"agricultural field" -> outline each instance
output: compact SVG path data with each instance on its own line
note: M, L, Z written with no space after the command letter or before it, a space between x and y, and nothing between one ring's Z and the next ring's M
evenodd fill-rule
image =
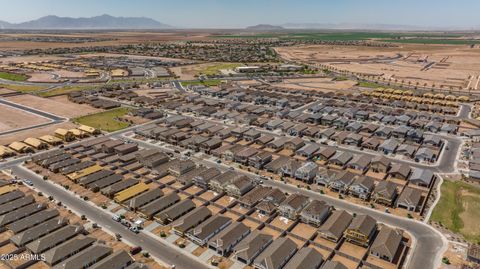
M480 221L480 187L473 186L467 183L459 181L451 181L445 180L441 187L441 192L442 194L439 202L435 208L432 214L431 220L442 224L446 228L456 233L459 233L465 237L468 241L475 242L480 242L480 228L478 224Z
M214 35L210 38L245 39L269 39L274 38L282 40L329 41L360 41L375 40L388 42L409 43L415 43L436 44L463 44L480 43L478 40L470 40L458 39L463 36L460 34L426 33L392 33L370 32L337 32L328 32L284 33L271 33L249 34Z
M118 108L114 109L89 115L81 117L74 119L74 122L85 125L100 129L104 131L111 132L123 129L128 127L129 123L123 121L119 121L118 119L125 116L129 112L129 108Z

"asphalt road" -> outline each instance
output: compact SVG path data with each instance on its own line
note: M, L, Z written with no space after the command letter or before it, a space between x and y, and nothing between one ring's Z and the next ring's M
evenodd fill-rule
M111 215L83 200L73 195L69 192L49 182L44 180L36 174L25 168L18 166L12 167L12 173L20 178L29 178L33 183L35 188L47 195L53 196L55 200L60 201L68 208L77 213L84 215L91 221L96 223L101 227L113 233L121 234L123 239L137 246L141 246L144 250L149 252L154 257L159 259L168 264L175 264L176 268L187 269L199 268L200 269L207 269L209 267L187 256L183 255L169 245L167 245L161 241L155 239L144 233L135 234L116 221L112 220Z
M416 245L410 252L411 257L408 266L409 269L418 269L437 268L440 264L442 256L446 246L443 236L436 230L432 227L422 222L401 217L363 206L358 205L328 196L312 191L304 189L300 189L295 186L286 184L276 181L266 180L263 184L269 186L276 187L285 192L294 193L300 193L312 198L324 201L338 209L342 209L359 214L369 214L378 221L408 231L414 238ZM198 162L208 166L216 166L223 170L228 169L225 164L218 164L206 159L193 157ZM164 147L132 139L142 147L147 148L155 148L164 150ZM258 175L248 172L244 170L236 169L236 171L251 177L258 177ZM121 137L124 139L130 139L127 137Z

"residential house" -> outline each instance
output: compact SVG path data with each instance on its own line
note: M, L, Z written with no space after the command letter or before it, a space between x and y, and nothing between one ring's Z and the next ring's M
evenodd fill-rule
M369 199L370 195L373 190L375 185L374 184L375 182L373 178L366 176L359 176L361 177L356 177L354 181L348 188L349 193L354 196L359 198L365 200Z
M350 214L343 210L335 210L331 215L321 226L318 230L318 232L321 237L334 242L338 242L342 237L344 232L349 226L353 218Z
M407 180L408 176L410 175L411 169L409 165L401 163L395 163L393 164L392 164L391 168L388 172L388 175L391 177L404 180Z
M331 208L328 204L323 201L316 200L312 200L302 211L300 214L300 218L302 222L313 225L317 227L319 227L326 219L330 213Z
M383 156L375 156L372 160L370 164L370 167L373 172L378 173L387 173L388 170L390 166L390 160L387 158Z
M217 251L220 255L224 256L231 252L235 246L244 238L250 233L250 228L241 222L235 222L229 226L211 239L209 242L209 246Z
M226 191L228 195L239 198L253 188L253 183L251 179L246 176L242 176L234 180L230 183L225 186L225 191Z
M392 206L398 194L396 184L390 181L385 180L380 182L376 185L373 193L372 198L376 203L381 204L388 206Z
M263 169L264 166L268 163L272 161L272 155L270 152L264 151L260 151L256 154L248 158L248 165L255 167L257 169Z
M397 200L396 205L397 207L406 209L410 211L417 211L422 195L422 194L421 190L407 186L404 189Z
M309 203L309 199L305 196L297 193L289 195L286 200L285 200L280 204L279 209L280 215L281 215L288 218L293 220L297 219L302 209Z
M395 153L395 152L398 147L400 143L396 139L392 138L386 140L377 148L385 154L391 154Z
M254 260L253 264L255 269L281 269L294 254L297 250L297 246L294 241L286 237L282 237L277 239L271 244Z
M329 185L330 189L340 193L345 193L347 192L349 187L355 180L358 176L348 171L343 170L345 171L340 172L336 177Z
M428 169L414 168L409 180L410 183L415 184L419 186L426 187L428 188L431 184L434 178L434 174L433 174L432 170Z
M338 151L335 155L328 160L328 163L340 167L345 167L348 162L353 158L353 154L349 152L345 151Z
M348 168L355 170L361 173L363 173L367 171L369 167L370 163L372 159L370 156L363 154L359 154L355 156L354 156L350 162L347 165Z
M303 146L303 147L296 151L296 154L306 158L309 159L313 158L317 153L320 148L320 147L318 144L314 143L307 143L307 144Z
M225 216L221 215L216 215L203 222L199 225L189 232L187 232L187 236L194 242L203 247L210 239L221 231L229 225L232 221L231 219Z
M387 261L392 263L401 245L403 236L401 231L397 229L391 228L387 226L383 226L373 242L373 243L370 249L370 254L379 258Z
M330 185L330 183L336 179L337 172L334 170L328 169L320 166L315 177L315 182L319 185L325 186L326 187Z
M234 247L234 256L237 260L242 262L248 265L252 263L257 256L273 241L273 237L271 235L262 233L258 230L254 230L239 243Z
M298 251L283 268L284 269L295 269L299 268L304 269L318 269L322 263L323 261L323 256L316 250L314 248L304 247Z
M358 245L366 247L370 241L373 237L376 231L377 224L376 220L372 217L368 215L357 215L352 221L349 226L344 233L345 235L346 241L351 242Z
M295 178L307 183L312 183L312 182L316 175L318 170L318 166L316 163L312 162L306 162L300 167L295 171Z

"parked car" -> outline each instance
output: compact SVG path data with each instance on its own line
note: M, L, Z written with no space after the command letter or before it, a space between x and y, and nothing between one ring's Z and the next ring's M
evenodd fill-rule
M115 221L120 222L121 220L120 216L116 215L115 215L111 218Z
M139 233L140 232L140 228L137 226L133 226L129 228L129 230L135 233Z
M142 247L138 246L136 247L132 247L130 250L130 254L133 255L140 253L142 251Z
M31 186L33 186L33 182L32 181L28 179L24 179L23 182L28 185Z

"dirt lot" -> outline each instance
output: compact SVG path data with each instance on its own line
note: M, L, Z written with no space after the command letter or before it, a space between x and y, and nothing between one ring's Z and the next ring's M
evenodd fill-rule
M155 32L147 32L135 31L133 32L105 32L82 34L78 34L66 35L70 37L81 37L85 36L91 38L110 38L113 40L78 43L58 42L42 42L18 41L2 42L0 45L0 50L8 50L31 49L38 48L36 49L67 47L79 47L100 46L104 46L141 43L150 41L154 42L159 41L197 40L203 40L210 34L203 31L173 32L165 33ZM33 34L4 34L5 36L22 37L27 37ZM62 34L48 34L48 36L66 36ZM34 36L38 36L40 34L34 34Z
M29 95L19 95L5 98L9 101L28 106L63 117L72 118L102 111L101 109L97 109L85 104L77 104L69 101L67 96L60 96L49 98L43 98L35 96Z
M45 118L34 115L35 114L28 113L18 109L10 107L11 106L0 105L0 115L2 115L0 118L0 132L16 129L49 122L49 120Z
M378 48L354 46L333 46L329 45L284 47L275 49L283 58L291 60L298 60L306 62L326 64L339 69L379 76L383 79L407 83L423 85L425 83L447 89L451 87L465 89L469 86L480 91L480 86L477 79L480 72L480 49L466 46L409 44L403 44L399 47L383 48Z
M58 80L54 79L52 75L53 74L38 72L34 72L36 73L31 73L27 74L29 77L28 81L31 82L58 82Z

